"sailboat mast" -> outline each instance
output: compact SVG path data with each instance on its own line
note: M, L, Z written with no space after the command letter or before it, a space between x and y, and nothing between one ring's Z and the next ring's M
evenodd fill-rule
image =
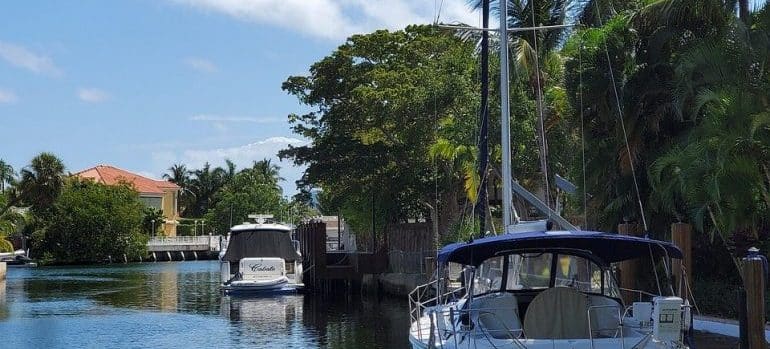
M486 230L487 192L489 154L488 145L489 131L488 133L489 114L488 105L489 83L489 47L488 40L489 34L487 30L482 31L481 48L481 101L480 116L479 153L479 167L478 172L480 181L476 207L476 211L479 219L480 235L483 236ZM489 20L489 0L482 0L482 25L483 29L487 29Z
M501 81L500 85L501 97L501 133L502 159L503 215L503 232L507 232L508 227L512 224L511 212L512 196L511 148L510 143L510 112L509 108L508 47L507 22L507 0L499 1L500 11L500 57Z

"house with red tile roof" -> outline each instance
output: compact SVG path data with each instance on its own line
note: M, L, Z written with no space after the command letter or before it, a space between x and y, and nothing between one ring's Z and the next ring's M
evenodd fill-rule
M178 195L181 188L172 182L152 179L109 165L100 165L78 172L72 175L85 179L89 179L102 184L113 185L123 182L131 184L139 192L140 200L146 205L161 210L165 219L162 225L163 233L167 236L176 236L176 230L178 223L179 216L178 209Z

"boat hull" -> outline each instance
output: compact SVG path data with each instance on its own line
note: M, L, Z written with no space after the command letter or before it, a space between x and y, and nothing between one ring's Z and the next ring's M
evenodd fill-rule
M234 281L222 285L224 292L229 294L236 293L248 294L249 293L272 294L288 294L295 293L300 289L302 285L293 283L290 283L288 277L281 277L270 280L242 280Z

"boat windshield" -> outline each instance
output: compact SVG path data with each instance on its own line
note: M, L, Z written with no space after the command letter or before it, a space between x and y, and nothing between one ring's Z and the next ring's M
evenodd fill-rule
M609 270L588 259L574 255L554 253L522 253L494 257L487 260L480 265L475 274L473 294L477 295L491 292L508 291L536 290L559 286L564 287L571 287L587 293L601 294L612 297L618 298L620 294L616 283Z

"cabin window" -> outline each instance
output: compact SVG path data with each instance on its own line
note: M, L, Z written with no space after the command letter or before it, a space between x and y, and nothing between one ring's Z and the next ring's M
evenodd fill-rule
M601 267L589 259L573 255L552 253L541 253L522 253L490 258L477 267L474 275L473 294L476 295L507 290L530 290L545 289L551 287L571 287L586 293L602 294L611 297L619 298L619 293L617 285L610 271Z
M503 257L494 257L483 262L477 269L475 275L473 289L473 294L476 295L500 290L502 284L503 272Z
M532 254L510 255L506 257L509 259L508 268L508 278L506 284L506 288L510 290L525 289L539 289L548 288L550 284L552 260L553 255L549 253Z

